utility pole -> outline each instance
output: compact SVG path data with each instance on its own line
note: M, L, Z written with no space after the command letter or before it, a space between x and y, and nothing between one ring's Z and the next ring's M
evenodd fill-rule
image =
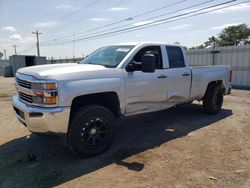
M212 36L213 46L213 54L212 65L215 65L215 38L216 37Z
M74 38L74 31L73 33L73 60L75 57L74 53L75 49L75 44L74 41L75 43Z
M213 50L211 52L213 56L212 57L212 65L215 65L216 64L215 59L215 55L216 53L220 53L220 51L219 50L215 50L217 45L217 42L215 37L213 35L212 38L211 37L213 44L212 48Z
M6 49L4 49L5 60L7 60L6 51Z
M39 43L39 35L43 33L39 33L37 29L36 32L32 32L32 34L36 34L37 41L36 45L37 43L37 56L40 57Z
M14 44L14 45L11 46L14 48L15 55L17 55L17 53L16 49L18 46Z

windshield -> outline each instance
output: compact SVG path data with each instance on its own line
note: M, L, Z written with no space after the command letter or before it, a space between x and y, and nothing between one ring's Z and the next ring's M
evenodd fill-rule
M86 58L81 61L80 64L93 64L100 65L104 66L108 68L113 68L117 67L117 66L129 52L134 46L132 45L122 45L118 46L111 46L103 47L97 50L92 53Z

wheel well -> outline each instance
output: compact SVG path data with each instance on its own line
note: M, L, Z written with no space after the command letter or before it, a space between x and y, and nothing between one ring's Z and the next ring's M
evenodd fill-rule
M222 80L215 80L217 81L212 81L208 83L206 91L203 97L204 98L208 90L211 86L221 85L224 91L222 92L225 92L225 88L224 88Z
M210 83L208 84L207 88L211 85L222 85L223 87L222 80L217 80L215 81L208 82Z
M120 110L120 106L119 99L117 93L113 92L103 92L105 93L100 93L84 95L76 97L73 99L71 107L71 115L78 109L83 106L91 104L95 104L103 106L107 108L112 112L113 112L116 117L119 117L121 114Z

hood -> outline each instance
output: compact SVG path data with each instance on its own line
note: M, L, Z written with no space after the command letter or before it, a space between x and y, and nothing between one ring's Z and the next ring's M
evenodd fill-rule
M30 75L38 79L44 79L48 78L49 79L53 79L65 77L69 75L75 75L79 73L85 73L95 71L108 69L105 67L100 65L82 64L70 63L66 63L64 64L42 65L27 67L19 69L18 72L23 74Z

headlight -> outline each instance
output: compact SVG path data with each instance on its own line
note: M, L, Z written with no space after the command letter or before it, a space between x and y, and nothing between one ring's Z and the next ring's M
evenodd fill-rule
M31 89L34 90L56 90L57 88L57 84L54 82L50 82L52 83L31 83Z
M34 103L39 104L49 105L53 105L57 104L58 98L57 88L57 84L54 82L50 82L46 83L31 83L31 89L33 96L32 98Z

